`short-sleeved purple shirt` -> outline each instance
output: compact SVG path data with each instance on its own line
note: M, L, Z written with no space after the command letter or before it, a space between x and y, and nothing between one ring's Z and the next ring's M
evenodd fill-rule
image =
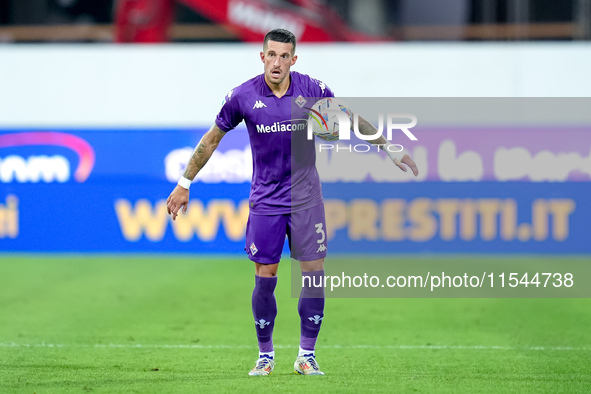
M311 98L334 97L333 92L322 82L301 73L290 71L291 83L285 95L280 98L276 97L266 83L263 74L254 77L229 92L216 119L216 124L222 131L227 132L234 129L243 119L248 129L253 159L253 175L249 202L251 214L283 214L301 210L323 203L320 182L315 163L315 151L314 140L307 140L306 117L293 112L293 102L300 97ZM312 106L315 102L308 102L307 106Z

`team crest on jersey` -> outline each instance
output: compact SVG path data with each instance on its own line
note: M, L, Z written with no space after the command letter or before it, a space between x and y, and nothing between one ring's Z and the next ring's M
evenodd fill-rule
M251 243L250 248L249 246L252 255L255 255L258 251L257 247L256 247L254 243L255 242Z
M307 100L305 100L300 94L295 101L295 102L301 109L306 104Z
M261 100L257 100L254 105L253 108L253 109L257 108L256 109L264 108L262 107L267 107Z

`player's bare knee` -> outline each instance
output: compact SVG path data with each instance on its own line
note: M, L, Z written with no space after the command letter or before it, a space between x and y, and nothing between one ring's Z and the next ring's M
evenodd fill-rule
M310 261L300 261L301 269L302 272L306 272L319 271L324 269L324 258L319 259Z
M278 263L274 264L265 264L255 263L255 273L257 276L264 277L272 277L277 276L278 267Z

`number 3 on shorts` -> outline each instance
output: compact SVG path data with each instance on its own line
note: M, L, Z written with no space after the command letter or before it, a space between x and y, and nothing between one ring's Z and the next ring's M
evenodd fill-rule
M316 242L319 244L323 243L325 240L325 232L323 229L323 223L317 223L316 225L315 223L316 233L321 234L321 238Z

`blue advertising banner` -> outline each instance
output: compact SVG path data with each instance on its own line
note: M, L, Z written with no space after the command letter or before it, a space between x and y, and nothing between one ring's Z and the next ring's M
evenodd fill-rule
M327 184L323 185L329 241L333 237L333 242L329 244L333 251L353 253L370 251L376 253L450 252L476 253L588 253L591 249L588 244L591 209L585 196L591 192L591 185L587 183L567 183L563 184L541 183L532 184L520 183L507 183L500 186L495 182L459 183L428 182L401 185L383 184L365 184L362 188L353 184Z
M170 252L193 253L243 253L252 163L246 132L242 127L228 134L192 188L189 211L173 222L166 211L166 200L205 129L121 130L0 130L0 251L21 252ZM579 139L572 144L578 156L569 156L563 145L555 160L570 160L574 172L562 180L532 182L526 178L518 181L444 181L431 175L425 178L399 181L363 181L336 181L323 183L327 221L328 248L331 253L412 253L416 252L475 253L591 253L589 235L591 184L588 180L585 148ZM434 174L438 157L425 154L424 171ZM440 147L453 142L454 134L448 132L438 148L441 156L447 152ZM471 144L470 153L476 161L479 150L478 144ZM415 146L415 152L421 153L425 146ZM463 151L453 153L461 159ZM543 153L531 152L532 158ZM492 150L490 140L485 149Z

